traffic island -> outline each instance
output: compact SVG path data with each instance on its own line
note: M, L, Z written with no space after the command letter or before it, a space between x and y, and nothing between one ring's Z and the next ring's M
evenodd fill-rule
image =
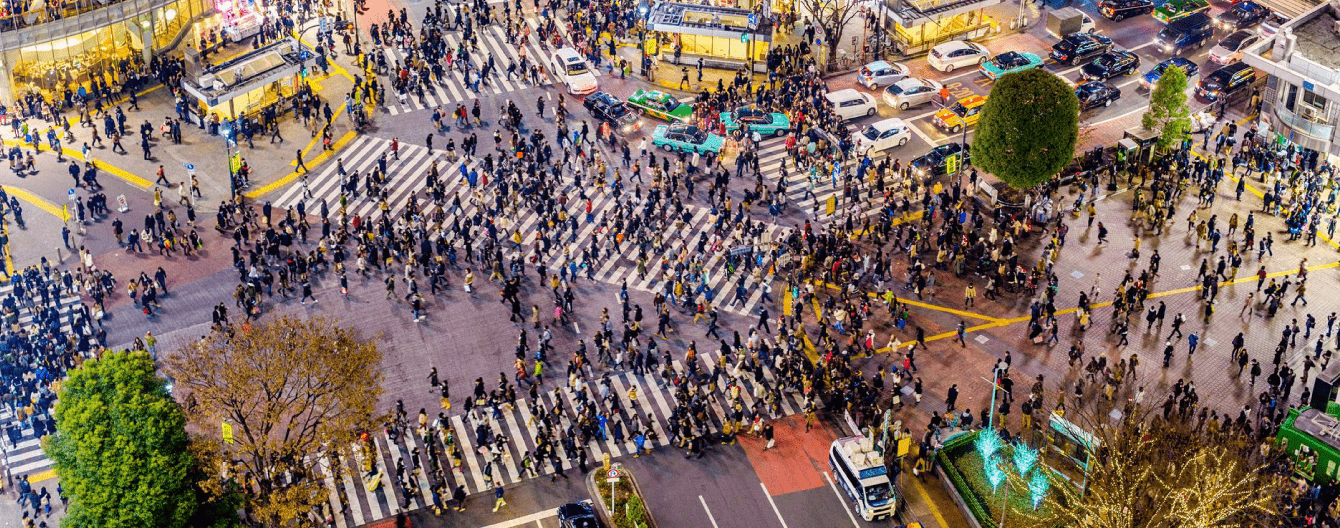
M656 528L657 524L649 511L643 498L644 494L636 482L632 472L626 468L616 465L606 472L599 469L587 475L587 484L593 496L597 497L596 506L598 513L607 525L617 528Z
M1072 486L1070 476L1056 470L1044 458L1047 447L1040 450L1021 442L1006 442L993 430L983 430L957 436L945 444L936 455L936 469L942 484L974 528L994 528L1010 522L1006 519L1046 518L1048 503L1042 499L1052 486Z

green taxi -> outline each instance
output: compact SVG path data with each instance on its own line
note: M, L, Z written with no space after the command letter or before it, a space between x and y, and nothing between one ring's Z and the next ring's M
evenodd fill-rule
M1184 17L1194 13L1208 11L1210 6L1206 0L1169 0L1158 7L1152 12L1152 16L1161 22L1168 23Z
M631 96L627 98L626 103L644 114L667 121L685 123L691 119L693 112L693 106L679 101L672 95L659 91L638 89Z
M784 113L769 112L748 107L742 107L730 112L724 112L719 115L726 131L733 132L740 129L742 125L747 125L750 131L757 133L761 136L775 135L780 137L785 135L790 129L789 119Z
M687 152L704 152L719 153L726 141L722 136L707 132L695 126L683 124L673 124L671 125L660 125L655 128L652 134L652 144L668 152L680 151Z

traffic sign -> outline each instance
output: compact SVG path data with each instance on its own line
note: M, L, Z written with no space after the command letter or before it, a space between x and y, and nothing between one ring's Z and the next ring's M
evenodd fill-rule
M607 482L611 483L611 484L619 482L620 473L618 469L610 469L607 473Z
M748 17L748 22L751 27L757 25L758 21L757 14L755 13L751 13Z
M946 160L946 173L954 173L958 171L959 161L959 154L955 154L950 156Z
M740 41L743 43L747 42L749 39L749 34L747 33L741 33L740 37Z
M67 196L70 202L76 202L77 200L76 192L74 188L70 188L67 193Z
M194 171L196 166L192 163L183 163L183 166L189 171Z

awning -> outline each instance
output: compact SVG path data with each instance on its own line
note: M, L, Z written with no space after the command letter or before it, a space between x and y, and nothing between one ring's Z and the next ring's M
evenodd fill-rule
M886 17L888 21L905 27L914 27L929 23L934 23L940 20L999 4L1003 0L925 0L927 1L903 3L900 10L886 9Z

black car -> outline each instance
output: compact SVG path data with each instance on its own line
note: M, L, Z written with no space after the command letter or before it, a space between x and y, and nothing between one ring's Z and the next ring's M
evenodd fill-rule
M962 155L959 161L959 167L965 167L970 159L970 148L966 150L964 146L958 143L951 143L938 146L925 154L912 160L910 166L918 176L935 176L944 175L947 171L947 160L952 157Z
M1059 63L1073 65L1106 52L1112 48L1112 40L1106 36L1083 33L1074 33L1068 35L1052 46L1052 52L1048 55Z
M1092 81L1080 85L1075 92L1079 102L1081 111L1109 105L1114 101L1120 98L1121 94L1120 89L1112 84L1107 82L1097 81Z
M620 134L627 134L633 132L638 126L638 116L622 101L607 92L595 92L584 99L583 104L587 109L597 120L610 123L611 127Z
M1270 9L1251 0L1238 3L1217 17L1215 23L1221 30L1232 31L1252 28L1259 25L1271 16Z
M603 525L597 517L589 500L576 503L570 503L560 507L558 510L559 523L561 528L603 528Z
M1238 62L1216 70L1203 77L1196 87L1195 95L1204 101L1213 103L1224 97L1230 98L1243 91L1254 83L1256 79L1256 71L1244 62Z
M1105 81L1116 77L1133 73L1138 69L1140 62L1139 56L1132 52L1124 50L1112 50L1105 53L1081 69L1081 76L1084 80L1093 81Z
M1099 3L1099 12L1104 16L1113 21L1118 21L1128 18L1152 12L1154 8L1154 3L1150 0L1104 0Z

